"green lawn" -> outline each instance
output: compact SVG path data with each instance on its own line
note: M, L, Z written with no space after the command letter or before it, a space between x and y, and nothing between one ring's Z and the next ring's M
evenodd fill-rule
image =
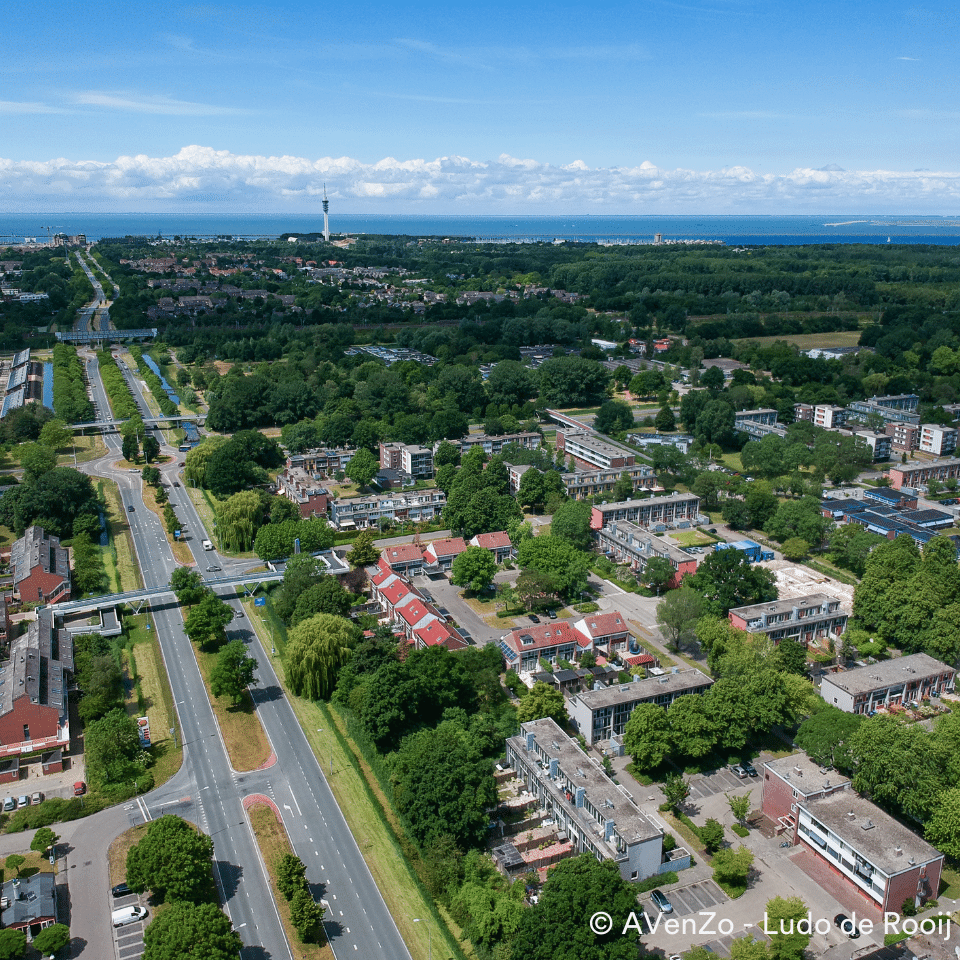
M683 547L709 545L716 542L716 538L709 535L698 530L687 530L669 534L670 538L676 540Z

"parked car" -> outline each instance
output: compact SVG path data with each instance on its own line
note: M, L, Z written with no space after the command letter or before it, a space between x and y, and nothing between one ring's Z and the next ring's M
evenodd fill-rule
M17 805L19 809L25 808L30 805L30 797L27 795L21 795L17 801Z
M4 799L3 806L3 812L11 812L16 810L16 799L13 797L8 797Z
M44 794L38 791L33 793L32 798L32 803L35 805L43 802L44 798Z
M741 779L745 779L748 775L744 767L738 764L730 766L730 771L736 776Z
M746 763L741 765L749 777L753 778L758 776L758 772L752 763Z
M549 610L548 613L550 619L557 619L557 614L555 610Z
M537 625L541 622L540 618L534 614L529 614L529 620Z
M834 922L837 927L851 939L859 939L860 933L853 921L844 914L840 913L835 916Z
M118 897L126 895L132 892L126 882L122 882L112 888L112 894L114 897Z
M85 782L81 781L74 782L74 796L83 796L86 792L86 786Z
M661 912L666 914L674 911L671 903L665 894L659 889L655 889L652 891L651 898L652 902L658 907Z

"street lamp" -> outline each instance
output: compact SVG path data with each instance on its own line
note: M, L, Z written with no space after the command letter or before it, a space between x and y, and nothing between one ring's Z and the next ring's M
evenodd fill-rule
M272 629L271 629L266 620L266 618L259 618L264 625L271 638L271 656L275 656L276 654L275 646Z
M432 960L432 929L428 922L427 928L428 934L428 960ZM415 923L422 922L426 922L419 918L414 918L413 921Z

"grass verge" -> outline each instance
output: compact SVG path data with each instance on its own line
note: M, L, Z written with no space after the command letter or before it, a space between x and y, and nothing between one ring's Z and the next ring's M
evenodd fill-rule
M141 841L147 830L148 824L141 824L129 829L114 840L108 849L108 867L111 887L126 880L126 861L129 850Z
M158 516L167 539L171 547L174 557L178 564L185 566L194 566L195 562L192 554L186 542L174 539L167 529L164 522L163 509L156 501L156 488L147 484L143 484L142 491L144 505Z
M246 690L243 703L238 707L234 707L228 698L215 698L210 691L210 676L216 662L216 653L199 650L192 644L209 699L215 714L233 769L239 772L247 772L261 766L269 757L272 751L264 730L256 714L250 693Z
M71 449L64 448L58 455L58 466L71 466L75 463L74 452L77 463L91 461L107 454L107 449L101 435L99 433L92 435L78 435L74 437Z
M148 716L150 723L153 762L152 771L155 787L165 783L179 770L183 760L182 739L179 734L173 699L155 628L148 614L128 615L123 618L127 633L127 645L124 651L128 658L127 668L135 686L128 698L127 711L135 716ZM171 727L175 732L175 738L170 735Z
M108 575L113 577L119 592L134 590L143 587L139 567L136 561L128 520L120 498L118 487L112 480L100 480L98 484L104 499L110 539L109 556L104 556L104 565Z
M277 883L277 865L283 856L294 852L290 844L284 826L278 821L274 811L264 804L255 804L246 811L269 876L271 890L288 940L299 960L336 960L329 944L305 944L300 940L290 914L290 904L280 892Z
M945 864L942 870L941 879L941 885L938 894L938 898L942 898L957 899L960 895L960 870L957 866Z

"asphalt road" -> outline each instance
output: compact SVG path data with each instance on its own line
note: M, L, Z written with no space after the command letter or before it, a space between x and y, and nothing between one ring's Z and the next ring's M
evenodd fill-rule
M185 751L183 767L174 779L124 811L110 810L91 818L99 823L90 836L122 832L129 825L170 811L193 821L215 840L215 876L227 911L244 942L243 960L291 957L252 833L242 807L242 797L259 792L273 798L280 809L293 847L307 866L307 876L316 896L329 900L328 935L337 954L409 960L410 956L266 656L236 599L228 599L237 617L227 637L244 639L259 664L258 685L253 691L258 712L277 759L266 769L240 775L231 769L183 624L180 608L171 604L153 606L152 611L178 712ZM107 434L108 455L83 467L89 472L116 479L127 516L146 587L167 584L176 565L159 518L143 506L140 474L112 467L120 455L120 436ZM103 935L108 933L109 888L105 881L104 838L89 850L83 832L74 835L85 886L78 897L99 903L75 912L72 932L91 946L78 955L103 957ZM231 561L201 547L203 526L191 501L182 490L171 490L178 515L191 533L189 545L203 575L210 564L222 566L224 574L250 565L245 561ZM92 393L101 413L109 410L94 360L86 364ZM178 473L177 452L166 449L174 458L162 470L170 486ZM146 409L137 380L121 365L144 413ZM71 896L78 880L71 872ZM94 883L86 885L88 867Z
M78 318L76 324L76 330L80 332L86 332L91 329L103 331L109 330L109 314L106 304L106 297L99 281L94 275L79 250L76 255L78 263L92 285L94 290L94 299L90 304L78 311Z

